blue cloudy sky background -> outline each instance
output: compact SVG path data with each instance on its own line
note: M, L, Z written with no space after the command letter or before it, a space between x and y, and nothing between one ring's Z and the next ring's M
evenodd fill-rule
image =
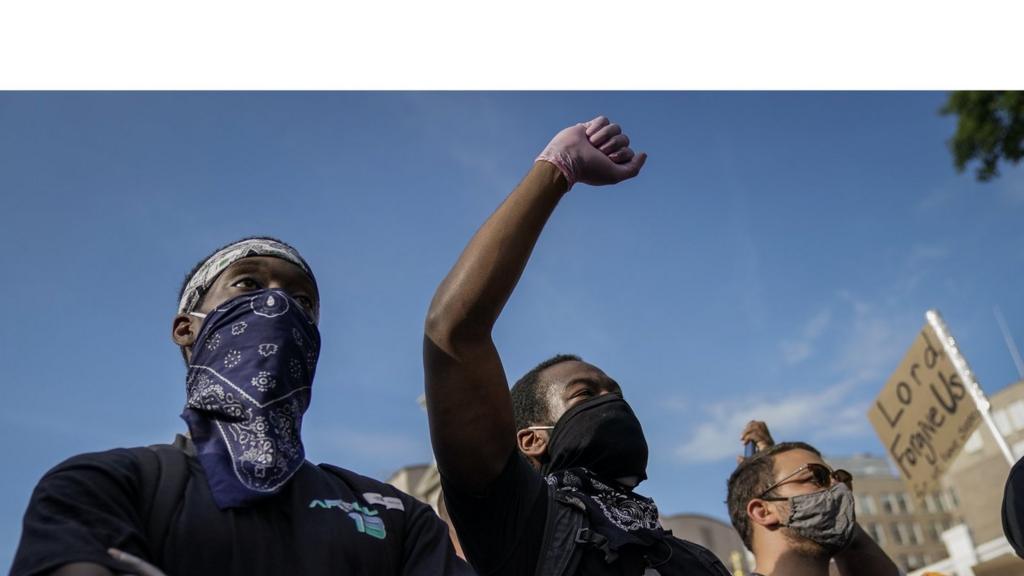
M866 410L933 307L940 309L989 394L1018 378L992 311L998 305L1019 342L1024 340L1024 169L1008 167L1000 179L984 185L954 171L945 145L955 120L938 115L942 93L543 93L4 93L0 94L0 190L3 194L0 298L5 314L0 341L7 376L0 428L6 443L0 486L0 564L10 564L31 487L47 469L74 453L167 441L182 429L184 368L169 335L179 284L192 265L215 247L248 234L272 234L297 245L315 269L320 283L324 348L304 429L308 456L382 478L402 466L431 460L425 415L414 400L422 392L421 324L433 291L473 232L523 175L542 146L562 127L604 113L620 124L650 160L639 178L615 187L578 187L561 202L494 334L511 380L557 351L579 353L617 378L643 421L652 449L649 479L642 487L666 513L697 512L724 519L724 482L734 463L740 429L749 418L767 419L777 439L806 439L830 454L883 451L866 418Z

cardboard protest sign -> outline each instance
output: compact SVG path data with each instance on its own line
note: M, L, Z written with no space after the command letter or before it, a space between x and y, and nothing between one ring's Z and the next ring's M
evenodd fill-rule
M932 325L926 324L868 412L868 417L898 468L912 494L919 499L939 489L939 479L951 464L982 419L969 390Z

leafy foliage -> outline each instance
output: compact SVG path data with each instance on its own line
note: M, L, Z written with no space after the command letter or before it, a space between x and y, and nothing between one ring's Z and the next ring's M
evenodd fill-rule
M963 172L972 159L981 161L975 175L979 181L988 181L999 175L998 164L1002 160L1016 165L1024 155L1024 92L1014 91L961 91L952 93L941 111L943 115L954 114L958 116L957 132L948 143L952 153L957 170Z

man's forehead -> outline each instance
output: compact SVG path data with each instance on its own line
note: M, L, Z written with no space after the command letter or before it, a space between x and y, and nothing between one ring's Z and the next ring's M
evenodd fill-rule
M608 377L602 370L586 362L574 360L566 360L545 369L541 374L541 378L549 383L562 385L554 387L557 389L569 384L575 380L583 378L598 379L607 379Z
M313 282L309 275L297 265L284 259L271 256L251 256L237 260L227 267L221 274L221 278L234 274L247 271L260 271L276 276L282 276L294 281L301 280L312 286Z
M316 284L311 270L295 249L277 240L271 238L255 237L241 240L220 249L196 266L182 290L178 308L179 313L191 311L230 266L240 260L252 257L274 257L288 261L304 272L316 291Z
M797 448L779 453L774 456L774 468L776 476L783 476L792 472L801 466L811 463L825 464L821 457L814 453L804 449Z

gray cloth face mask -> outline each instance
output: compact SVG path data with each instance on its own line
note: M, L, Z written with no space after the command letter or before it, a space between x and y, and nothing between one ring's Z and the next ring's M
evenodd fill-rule
M820 544L832 555L844 549L851 541L854 535L855 523L854 501L852 492L844 483L838 483L829 489L807 494L789 497L790 511L788 522L781 525L789 528L796 534Z

